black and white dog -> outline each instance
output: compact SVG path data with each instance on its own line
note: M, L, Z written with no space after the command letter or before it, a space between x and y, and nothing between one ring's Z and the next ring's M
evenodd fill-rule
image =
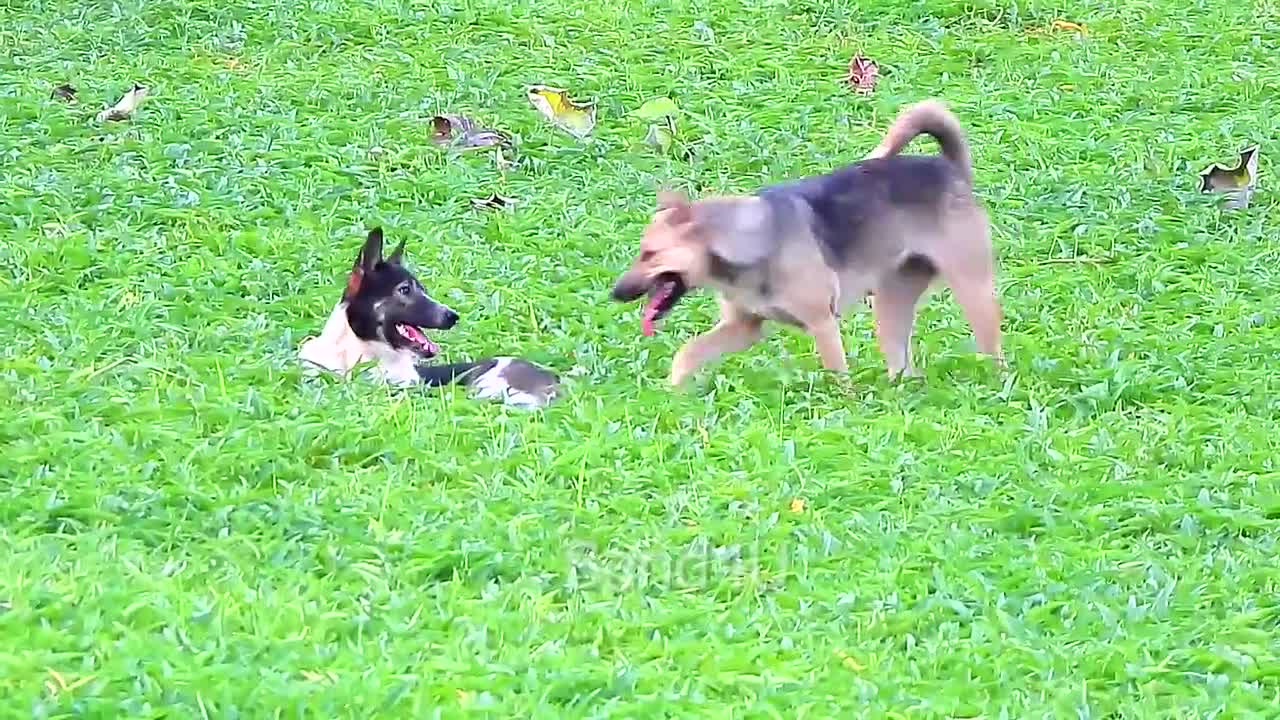
M430 329L449 330L460 320L457 312L429 297L418 279L402 265L404 241L384 259L382 228L372 229L354 264L341 300L334 308L319 336L303 342L299 355L303 362L346 377L361 362L376 360L374 372L390 384L401 386L424 385L428 386L463 385L479 398L500 398L508 404L528 408L545 407L558 393L559 378L552 372L516 357L495 357L472 362L438 365L424 364L439 353L439 348L423 331Z

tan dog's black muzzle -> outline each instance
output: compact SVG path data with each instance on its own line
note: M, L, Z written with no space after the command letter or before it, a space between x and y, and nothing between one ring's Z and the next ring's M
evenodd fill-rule
M629 272L623 274L612 288L611 295L614 300L621 302L629 302L635 300L649 290L649 283L648 279L636 273Z

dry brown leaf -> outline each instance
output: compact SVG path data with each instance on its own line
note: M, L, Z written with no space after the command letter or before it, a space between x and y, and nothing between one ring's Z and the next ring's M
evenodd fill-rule
M1216 163L1200 172L1201 185L1200 189L1202 193L1216 192L1224 194L1228 198L1224 206L1228 209L1241 209L1248 205L1256 184L1259 145L1251 145L1240 152L1237 167L1231 168Z
M494 129L479 127L472 119L460 114L445 114L432 116L432 142L438 146L462 150L508 145L510 140L505 133Z
M73 104L77 102L77 92L75 88L69 84L63 84L54 88L51 94L51 98L57 98Z
M872 92L878 80L879 74L878 63L858 53L850 61L846 78L846 82L857 92L863 94L868 94Z

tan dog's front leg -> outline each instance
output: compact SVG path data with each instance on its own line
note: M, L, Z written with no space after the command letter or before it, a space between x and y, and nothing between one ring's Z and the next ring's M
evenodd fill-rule
M679 386L699 368L724 354L744 350L758 341L762 335L762 318L731 312L724 314L718 324L711 330L691 340L682 347L673 358L670 381L673 386Z
M838 320L834 315L826 315L819 319L807 323L806 328L814 336L818 352L826 369L840 373L845 373L848 369L847 361L844 353Z

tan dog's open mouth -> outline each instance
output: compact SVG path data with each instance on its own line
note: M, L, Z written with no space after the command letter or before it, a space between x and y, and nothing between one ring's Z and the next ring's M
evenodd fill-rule
M649 299L644 309L642 324L642 331L645 336L652 336L655 331L655 323L670 311L687 291L687 287L682 277L677 273L667 272L657 276L649 292Z

